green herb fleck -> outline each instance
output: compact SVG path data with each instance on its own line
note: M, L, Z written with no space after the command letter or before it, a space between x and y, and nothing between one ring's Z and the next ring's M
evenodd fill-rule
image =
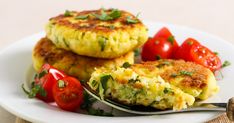
M134 50L134 56L136 57L140 55L140 49L138 48Z
M165 61L161 63L156 66L156 67L160 68L167 65L170 65L171 63L167 61Z
M136 16L136 18L139 18L140 14L142 13L138 12Z
M106 45L106 41L107 42L105 37L100 37L98 41L99 41L99 44L101 48L101 51L104 51Z
M59 80L58 83L58 87L60 88L64 88L66 86L64 81L63 80Z
M135 82L140 81L139 76L137 76L136 79L132 79L128 80L128 83L137 83Z
M110 75L103 75L100 79L100 81L104 90L104 93L107 88L107 83L109 79L112 79L113 81L113 77Z
M193 73L192 72L184 71L180 71L179 75L180 74L181 75L185 75L192 76Z
M219 55L219 53L214 51L213 53L217 56Z
M120 17L121 15L121 11L120 11L117 9L112 9L112 10L109 15L112 19L115 19Z
M86 91L84 91L83 96L84 102L81 106L81 109L84 109L91 108L94 102L95 103L97 101L94 97L90 96Z
M170 75L172 76L170 77L175 77L184 75L191 76L192 76L193 73L192 72L184 71L180 71L179 74L174 73Z
M174 39L175 41L174 36L169 36L167 40L173 45L174 43Z
M81 106L81 109L86 110L88 114L92 115L101 116L113 116L112 112L114 111L109 112L105 112L103 109L101 112L101 109L96 109L91 106L97 101L97 100L91 96L86 92L84 92L83 95L84 102Z
M164 88L164 91L162 92L166 93L164 94L171 93L173 92L171 88Z
M25 94L26 93L28 96L30 92L28 91L24 88L24 84L22 84L21 87Z
M37 79L38 78L38 74L35 74L34 77L34 79Z
M93 80L91 83L92 86L94 87L99 83L95 80Z
M121 15L121 11L120 11L117 9L111 9L113 10L109 13L111 14L107 14L104 9L101 9L101 14L100 15L95 13L91 14L100 20L105 21L112 20L120 17Z
M123 68L127 68L131 67L131 64L129 62L125 62L122 66Z
M132 19L131 15L130 17L129 15L126 19L126 22L129 24L134 24L140 22L136 19Z
M43 71L39 73L38 77L39 79L46 75L48 72L47 70L43 70Z
M24 84L21 85L23 86L21 86L23 90L28 96L29 98L33 98L38 94L44 97L46 97L47 93L41 85L36 85L33 87L32 87L31 91L27 91L24 87Z
M68 17L72 15L70 11L68 10L66 10L64 14L65 17Z
M75 19L79 19L83 20L88 19L89 15L78 15L80 16L76 16Z
M161 58L161 56L159 55L157 55L155 56L156 60L160 60Z
M232 64L228 61L226 59L222 65L222 68L226 67L231 65Z

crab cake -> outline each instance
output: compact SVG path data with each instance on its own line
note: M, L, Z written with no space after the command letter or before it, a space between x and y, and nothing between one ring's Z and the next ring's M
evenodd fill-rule
M91 88L92 89L99 93L99 95L102 99L106 98L110 98L124 104L129 105L140 105L153 107L157 109L169 109L173 108L175 110L180 110L186 108L194 103L195 99L193 96L183 92L182 90L164 81L160 76L156 75L152 77L140 74L136 72L131 68L123 68L119 67L116 69L98 69L92 73L91 77L88 83Z
M77 54L87 56L99 58L116 58L121 56L143 45L147 41L148 37L147 29L139 19L133 15L128 12L122 10L112 9L104 10L103 8L98 10L94 10L77 12L73 11L67 11L63 14L56 17L51 18L46 27L46 32L47 36L57 47L72 51Z
M126 62L133 63L134 61L134 56L133 52L128 53L118 58L112 59L102 59L94 58L83 56L78 55L74 53L73 52L58 48L47 38L42 38L36 45L34 48L32 56L33 60L33 66L37 72L44 63L48 63L58 69L63 71L68 74L76 77L80 80L84 80L87 81L90 77L91 73L95 70L95 68L103 67L110 68L115 68L116 66L120 66L124 63Z
M185 92L199 99L205 100L206 99L214 94L218 92L219 89L217 85L216 80L213 73L208 69L200 65L196 64L192 62L186 62L182 60L157 60L159 61L151 62L145 62L141 64L135 64L130 67L134 70L134 71L140 75L148 76L149 77L153 77L157 75L161 76L165 81L170 83L170 84L175 86L179 88Z

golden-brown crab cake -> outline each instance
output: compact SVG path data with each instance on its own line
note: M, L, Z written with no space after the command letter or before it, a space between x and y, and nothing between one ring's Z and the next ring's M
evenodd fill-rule
M143 45L147 41L148 37L147 29L140 20L133 15L123 10L111 9L106 10L102 9L98 10L94 10L77 12L73 11L66 11L66 13L50 19L50 20L46 26L46 32L47 36L57 47L72 51L80 55L82 55L99 58L116 58L121 56Z
M138 74L150 77L157 75L161 76L165 81L170 83L170 84L175 86L179 88L185 92L197 98L202 100L206 99L214 94L218 92L218 88L216 80L213 73L208 69L200 65L190 62L186 62L182 60L157 60L159 61L149 62L145 62L141 64L135 64L130 67Z
M63 71L68 74L76 77L80 80L84 80L87 81L90 77L91 73L97 68L101 67L114 68L117 66L121 66L122 64L126 62L133 63L134 61L134 56L133 52L128 53L118 58L112 59L102 59L94 58L83 56L78 55L74 53L73 52L58 48L47 38L42 38L36 45L34 48L32 56L33 60L33 66L37 72L44 63L48 63L58 69Z
M194 103L195 99L193 96L183 92L182 90L170 84L165 82L161 77L156 75L152 77L150 77L136 73L133 69L129 68L117 67L119 68L110 70L106 69L98 69L92 73L91 77L88 83L91 88L100 94L101 99L107 98L111 98L121 103L128 105L140 105L153 107L157 109L169 109L173 108L175 110L180 110L186 108Z

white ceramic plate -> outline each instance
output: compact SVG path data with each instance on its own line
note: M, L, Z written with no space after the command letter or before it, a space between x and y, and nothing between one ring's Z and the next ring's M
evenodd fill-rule
M32 51L33 47L37 41L41 38L45 36L44 31L19 41L5 49L0 52L0 102L1 106L10 112L18 116L30 121L35 122L52 122L56 123L69 122L78 122L82 123L87 122L102 122L102 123L107 121L112 123L115 122L148 122L181 122L203 122L210 119L216 117L220 112L204 112L188 113L184 113L165 115L143 116L107 117L93 116L82 114L63 111L53 105L49 105L41 101L34 99L28 99L21 89L21 84L25 81L28 76L27 72L32 63L31 56ZM223 61L227 60L234 64L234 57L232 57L234 52L234 46L231 44L219 38L197 30L191 29L184 27L160 23L145 22L150 31L150 35L152 35L158 31L161 27L165 26L169 28L175 36L176 40L180 43L188 37L192 37L196 39L206 46L215 51L219 52L219 55ZM224 77L222 80L218 81L218 85L220 86L220 92L216 95L208 100L206 102L226 102L230 97L234 96L234 75L233 77L234 69L234 65L232 65L222 70ZM104 104L100 104L101 106Z

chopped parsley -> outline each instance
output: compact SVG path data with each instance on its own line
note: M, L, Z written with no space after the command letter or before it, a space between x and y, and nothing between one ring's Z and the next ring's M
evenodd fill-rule
M192 76L193 73L188 71L180 71L179 74L174 73L170 75L172 76L170 77L176 77L182 75Z
M159 55L157 55L155 56L156 60L160 60L161 58L161 56Z
M131 16L127 16L126 21L128 24L134 24L140 22L136 19L132 19L132 17Z
M129 62L125 62L122 66L123 68L127 68L131 67L131 64Z
M65 17L68 17L72 15L70 11L68 10L66 10L64 14Z
M79 19L83 20L88 19L89 15L78 15L80 16L76 16L75 19Z
M232 64L228 61L226 59L222 65L222 68L226 67L231 65Z
M172 93L173 92L171 88L166 88L168 87L164 88L163 92L166 94L168 93Z
M92 13L94 14L91 14L100 20L104 21L113 20L119 18L121 15L121 11L120 11L117 9L112 9L112 10L108 15L103 8L102 10L101 8L101 14Z
M184 71L180 71L179 75L180 74L181 75L185 75L192 76L193 73L192 72Z
M169 36L167 40L173 45L174 43L174 39L175 41L174 36Z
M165 61L161 63L156 66L158 68L160 68L166 65L170 65L171 63L167 61Z
M23 86L21 86L23 90L28 96L29 98L33 98L36 97L37 94L41 95L42 97L46 97L47 93L42 86L38 84L33 86L31 90L32 91L28 91L24 88L24 84L21 85Z
M112 19L112 20L115 19L119 18L121 15L121 11L120 11L117 9L112 9L112 10L109 15Z
M135 82L140 81L139 76L137 76L136 79L132 79L128 80L128 83L137 83Z
M213 53L214 53L217 57L219 53L214 51Z
M86 92L84 92L83 95L84 102L81 106L81 109L86 110L88 114L92 115L101 116L113 116L112 112L114 111L112 109L111 112L105 112L104 110L97 108L99 109L96 109L92 107L93 105L97 100L91 96Z
M100 82L102 83L100 83L103 89L103 93L105 93L105 91L107 88L107 83L109 79L112 79L113 81L113 77L110 75L104 75L100 78ZM100 86L100 85L99 84L99 86Z
M140 55L140 49L138 48L134 50L134 56L136 57Z
M47 70L44 70L37 75L34 76L38 76L39 79L46 75L48 72Z

